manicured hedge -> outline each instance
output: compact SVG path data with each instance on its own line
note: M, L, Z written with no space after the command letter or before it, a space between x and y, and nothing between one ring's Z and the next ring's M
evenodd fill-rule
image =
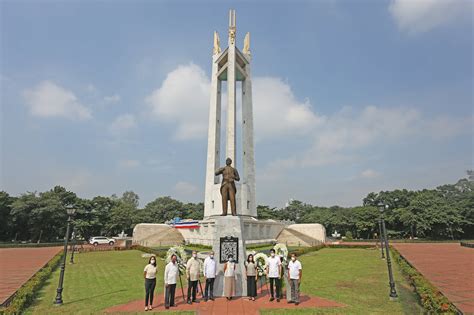
M474 242L460 242L460 245L465 247L474 248Z
M414 287L424 309L426 314L437 314L441 313L450 314L456 314L460 313L456 307L434 286L420 273L412 266L409 263L395 248L391 248L391 255L398 264L403 274L408 277L409 280Z
M130 249L134 250L138 250L143 252L153 254L157 256L158 257L165 258L166 256L167 250L165 249L155 249L135 244L130 247Z
M63 251L61 251L53 257L46 265L37 272L17 291L8 307L0 311L1 314L21 314L35 299L37 294L44 284L47 279L49 279L54 270L59 266L62 258Z
M374 244L347 244L341 243L343 244L326 244L325 247L328 248L354 248L363 249L374 248L377 246Z

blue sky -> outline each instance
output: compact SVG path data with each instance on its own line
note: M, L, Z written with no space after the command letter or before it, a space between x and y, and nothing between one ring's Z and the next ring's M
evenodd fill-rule
M244 33L251 32L251 41L257 168L257 203L282 207L289 197L320 205L358 205L368 192L400 188L421 189L458 181L473 164L473 3L465 0L323 1L232 2L226 1L4 1L0 2L1 25L0 69L1 81L1 189L15 195L28 191L44 191L59 183L86 198L132 190L139 194L142 205L159 196L169 195L184 201L202 201L204 188L208 105L213 31L218 31L223 49L227 43L228 9L235 8L237 15L237 45L242 48Z

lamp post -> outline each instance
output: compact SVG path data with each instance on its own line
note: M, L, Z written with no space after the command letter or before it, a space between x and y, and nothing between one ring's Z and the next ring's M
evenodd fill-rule
M64 245L64 251L62 259L60 274L59 281L56 298L54 304L58 305L62 305L63 301L62 298L63 284L65 268L66 263L67 251L68 241L70 229L70 224L72 220L71 218L74 214L76 209L72 206L67 206L66 209L68 215L67 226Z
M381 259L385 259L384 252L384 245L382 231L382 220L380 219L378 220L379 230L379 237L381 249Z
M397 299L398 296L395 287L395 285L393 277L392 269L390 256L388 239L386 231L384 216L384 212L385 208L388 208L388 205L384 205L383 203L379 203L379 209L381 216L381 222L384 241L385 245L385 249L387 265L389 275L390 295L390 299L393 300Z
M74 264L74 257L76 241L76 235L75 230L74 228L71 236L71 238L73 243L71 251L70 264Z

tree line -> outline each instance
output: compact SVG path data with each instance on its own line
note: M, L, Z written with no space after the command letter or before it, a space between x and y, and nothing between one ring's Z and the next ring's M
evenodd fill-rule
M394 238L460 239L474 239L474 181L466 179L460 179L456 184L440 186L434 189L425 189L417 191L402 190L384 191L377 193L371 192L362 200L362 206L352 207L323 207L315 206L295 200L291 201L287 207L279 209L262 206L258 208L259 218L274 218L286 220L292 220L298 223L321 223L326 229L328 236L336 231L342 235L349 235L355 238L371 239L378 231L378 221L380 217L379 204L383 204L388 206L384 212L385 219L389 237Z
M259 205L257 209L259 219L272 219L289 220L299 223L320 223L324 225L328 235L337 230L341 234L365 239L372 238L378 230L378 221L380 214L377 205L383 203L388 205L385 216L389 237L404 238L413 237L437 239L474 239L474 182L462 178L455 185L444 185L436 188L416 191L403 190L383 191L377 193L371 192L362 201L362 206L352 207L324 207L316 206L296 200L291 201L286 207L280 208ZM146 204L143 208L139 208L139 196L132 191L126 191L120 196L98 196L91 199L80 198L74 193L59 185L48 191L39 193L29 192L16 196L11 196L6 192L0 191L0 241L18 241L47 242L60 240L64 237L67 219L66 206L73 205L77 210L73 219L76 233L85 238L102 235L113 236L123 231L131 236L134 225L140 223L163 223L176 217L196 219L203 219L204 203L184 203L167 196L158 198Z

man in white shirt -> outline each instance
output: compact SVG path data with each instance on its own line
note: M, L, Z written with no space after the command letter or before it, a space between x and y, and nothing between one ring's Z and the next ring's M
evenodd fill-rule
M295 305L299 305L299 289L301 281L302 273L302 266L299 260L297 260L296 255L297 254L293 253L291 255L291 260L288 265L288 279L291 289L291 297L290 301L287 302L290 303L295 303Z
M204 301L207 302L208 298L212 300L214 300L213 291L213 287L216 274L216 262L214 258L214 253L215 252L211 251L204 261L204 265L203 266L205 281L206 281L204 295Z
M268 264L266 270L267 277L269 278L270 284L270 290L271 296L270 301L273 301L275 296L274 293L274 286L276 286L276 294L277 302L281 301L280 300L281 294L281 280L280 282L281 274L281 262L280 257L275 255L275 250L271 248L270 252L270 256L268 259Z
M165 294L165 309L169 309L170 305L172 307L176 306L174 300L175 296L175 292L177 280L179 273L179 269L177 261L177 257L174 253L171 257L171 261L166 265L164 275L164 281L166 289Z

